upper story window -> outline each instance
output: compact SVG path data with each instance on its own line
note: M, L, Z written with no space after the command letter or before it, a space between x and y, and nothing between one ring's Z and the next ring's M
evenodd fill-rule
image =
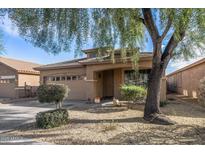
M91 53L87 54L88 59L89 58L93 58L97 57L96 54L97 53Z

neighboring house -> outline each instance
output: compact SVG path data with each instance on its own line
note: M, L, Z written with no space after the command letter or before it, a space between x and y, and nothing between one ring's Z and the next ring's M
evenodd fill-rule
M24 97L23 94L20 94L20 89L26 85L31 86L39 86L40 78L40 72L33 69L35 67L41 66L40 65L28 62L18 60L2 57L0 57L0 97L9 98L15 98Z
M69 97L69 99L78 100L93 100L97 97L104 98L120 98L120 86L123 84L131 84L146 85L148 80L148 75L152 66L152 53L141 53L140 55L138 67L140 72L136 75L129 57L126 63L121 58L119 50L115 50L115 63L111 60L109 52L105 49L101 54L102 55L97 57L98 49L90 49L88 50L82 50L87 56L84 58L68 61L46 65L35 68L36 70L40 71L40 76L41 84L63 84L67 85L71 90ZM163 99L167 98L166 97L166 87L162 91Z
M169 91L174 92L195 98L197 98L199 85L200 81L204 76L205 78L205 58L202 59L194 63L176 71L168 75L167 76L167 87Z

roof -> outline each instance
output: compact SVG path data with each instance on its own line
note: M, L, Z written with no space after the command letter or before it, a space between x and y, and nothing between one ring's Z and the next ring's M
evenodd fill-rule
M194 67L203 63L205 63L205 58L202 58L202 59L195 62L189 65L184 67L169 74L166 76L168 77L178 73L189 69Z
M86 53L90 53L100 50L107 50L109 48L106 47L102 47L104 48L97 48L85 49L81 51L85 53L88 54Z
M85 49L81 51L84 52L86 54L100 51L108 52L112 50L107 47L103 47L101 48L97 48ZM120 48L118 49L114 49L114 52L120 52L121 49ZM125 49L129 52L130 51L136 50L137 49Z
M78 62L81 60L87 59L85 58L80 58L82 59L77 59L68 61L58 62L60 63L55 63L44 65L37 67L33 68L36 70L45 70L49 69L64 68L70 68L83 67L83 65Z
M40 74L39 71L34 70L33 68L36 67L41 66L38 64L29 62L13 59L4 57L0 57L0 63L2 63L15 70L20 73L35 74Z
M91 58L82 58L69 61L67 61L56 63L45 65L43 65L39 67L33 68L36 70L48 70L52 69L67 68L76 68L85 67L86 65L97 64L112 63L112 60L108 57L110 56L101 56L103 57ZM142 52L144 53L140 53L140 57L145 59L148 58L148 59L152 58L152 54L151 52L147 53L149 52ZM120 61L121 63L122 59L118 58L116 61L116 62ZM129 56L128 59L130 59Z

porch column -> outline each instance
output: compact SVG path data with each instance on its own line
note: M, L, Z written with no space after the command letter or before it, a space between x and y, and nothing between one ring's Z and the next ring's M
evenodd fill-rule
M121 68L117 69L114 69L114 97L118 99L120 98L120 87L123 83L123 73L122 75L123 72Z

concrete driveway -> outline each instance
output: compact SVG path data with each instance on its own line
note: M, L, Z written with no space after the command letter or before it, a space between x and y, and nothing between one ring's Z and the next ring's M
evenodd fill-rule
M38 142L31 138L26 138L10 136L5 135L6 132L11 131L17 128L22 125L35 121L35 117L38 112L46 111L49 110L54 109L57 107L53 104L42 104L37 101L32 101L30 100L18 102L8 103L7 104L3 103L2 102L0 98L0 145L20 145L28 145L26 144L32 145L41 144L45 145L50 143ZM83 101L73 102L72 100L71 102L67 101L69 102L64 102L63 107L69 109L75 107L86 105L87 104Z
M40 102L34 100L32 101L30 100L18 102L9 103L5 104L6 103L1 103L1 99L0 102L0 134L4 133L5 132L10 131L22 125L35 121L35 117L38 112L46 111L49 110L57 108L55 104L51 104L43 103L45 104L39 103ZM77 107L90 106L84 101L66 101L63 103L63 107L69 109Z
M48 110L56 108L55 107L55 105L46 104L42 104L36 101L29 101L25 102L19 102L7 104L4 104L0 102L0 133L6 132L14 129L24 124L32 122L35 120L35 114L39 112Z

